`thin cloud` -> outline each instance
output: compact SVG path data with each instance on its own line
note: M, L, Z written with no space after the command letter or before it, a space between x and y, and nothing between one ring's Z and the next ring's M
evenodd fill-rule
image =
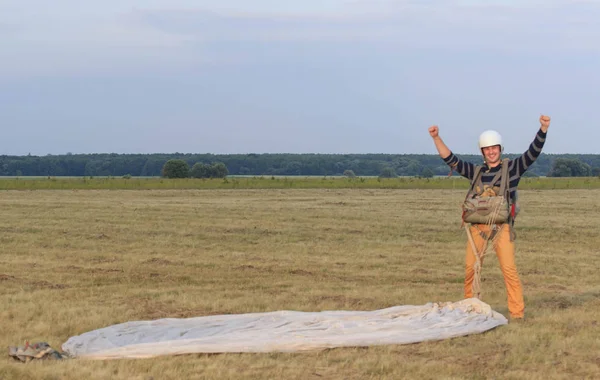
M277 50L270 51L272 44L287 43L296 44L310 55L313 48L319 54L329 54L321 48L326 43L343 56L369 54L361 49L367 45L385 45L386 49L407 50L438 49L442 51L498 51L543 54L581 52L588 54L600 52L600 25L596 22L600 15L600 6L597 2L551 1L477 1L473 0L395 1L329 1L325 7L309 1L301 8L286 9L282 4L270 12L266 2L256 7L233 2L221 3L207 0L203 2L183 1L164 2L160 1L109 1L106 5L91 7L74 2L63 1L61 6L48 9L31 6L0 6L0 62L0 76L8 77L19 75L128 70L135 70L140 67L176 67L227 62L261 62L261 56L254 53L253 47L259 44L264 56L277 59ZM205 9L191 8L196 3L205 5ZM210 7L219 5L219 11L210 11ZM366 43L352 49L349 44Z
M355 7L348 7L348 11L337 14L321 14L305 15L282 14L218 13L199 10L174 11L137 11L131 18L166 33L181 35L200 41L317 41L389 41L403 46L422 47L468 47L516 50L529 47L556 49L599 49L600 29L596 21L600 14L600 6L590 3L558 3L545 6L503 5L497 4L471 5L458 1L444 3L438 1L429 3L399 2L372 5L371 12L362 13L356 12L356 8L369 8L365 3Z
M141 23L136 23L129 17L116 17L87 23L85 19L77 19L60 25L42 24L32 28L23 27L9 29L10 36L3 38L0 42L0 77L20 77L57 74L62 75L95 72L109 72L117 67L132 69L139 68L141 61L146 65L176 64L179 62L193 59L197 61L202 57L186 55L180 47L185 46L187 38L183 35L168 33Z

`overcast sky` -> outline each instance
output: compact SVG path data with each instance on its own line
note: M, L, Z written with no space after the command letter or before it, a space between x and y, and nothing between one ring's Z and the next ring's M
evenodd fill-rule
M539 127L538 117L543 113L553 117L545 153L599 153L600 119L597 115L600 97L600 1L550 0L489 1L431 0L414 1L390 0L250 0L106 0L95 2L76 0L0 0L0 102L1 154L128 153L437 153L426 129L436 123L447 145L457 153L477 153L477 137L484 129L496 129L503 135L507 153L524 152Z

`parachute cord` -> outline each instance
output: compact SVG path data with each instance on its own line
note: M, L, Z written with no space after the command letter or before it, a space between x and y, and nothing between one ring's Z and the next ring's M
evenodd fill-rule
M465 225L466 233L474 255L476 260L473 266L474 276L472 285L472 289L473 297L481 299L481 259L486 249L487 241L485 243L482 248L482 252L479 252L474 241L469 225Z
M489 244L490 240L492 243L492 247L495 248L501 232L505 225L503 223L498 230L492 230L497 225L493 223L500 211L500 204L493 211L491 216L485 225L488 227L489 233L486 238L482 247L481 251L478 250L474 241L469 225L465 224L465 228L467 233L467 236L476 260L473 266L474 276L472 286L472 293L475 298L481 299L481 281L482 259L488 252Z

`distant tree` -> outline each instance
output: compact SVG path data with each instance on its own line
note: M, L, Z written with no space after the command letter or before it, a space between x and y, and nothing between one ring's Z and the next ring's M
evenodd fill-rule
M550 177L568 177L572 176L571 168L566 164L561 162L555 162L552 167L550 173L547 175Z
M300 175L302 171L302 167L303 167L302 163L297 161L292 161L287 163L282 174L291 175Z
M202 163L198 163L194 164L190 172L192 177L197 178L225 178L229 173L228 169L224 163L220 162L217 162L210 165Z
M434 172L428 167L424 167L421 171L420 176L424 178L431 178L434 176Z
M384 178L393 178L397 177L397 175L395 171L392 167L387 166L383 168L382 167L379 177Z
M356 176L353 170L345 170L343 173L344 176L350 178L355 178Z
M590 176L592 172L591 166L577 159L569 158L561 158L556 159L553 164L550 172L548 176L553 177L583 177Z
M251 174L252 170L245 166L241 166L239 169L239 174L242 175L247 175Z
M191 177L196 178L210 178L211 174L211 169L210 165L198 162L193 165L191 170L190 173Z
M595 167L593 168L592 169L592 175L595 176L599 176L600 178L600 167Z
M436 175L444 176L450 173L449 167L442 162L438 154L279 154L241 154L225 155L203 154L184 154L175 152L167 154L160 153L150 154L73 154L34 156L30 155L16 156L0 155L0 176L16 176L19 169L22 176L110 176L120 177L129 174L133 176L161 176L163 167L169 159L182 159L189 163L190 168L196 162L204 163L212 169L213 163L222 162L231 174L276 176L285 175L296 175L319 176L342 175L346 169L365 176L379 176L383 167L391 167L398 176L421 176L427 173L424 168L430 168ZM588 176L588 165L592 175L597 175L593 168L600 168L600 154L569 154L553 155L542 153L535 163L526 171L525 176L537 175ZM481 155L465 155L460 158L473 163L482 163ZM513 159L519 156L508 153L507 157ZM572 165L574 157L580 164ZM455 169L451 175L459 176ZM556 161L559 157L567 160L562 160Z
M215 178L225 178L229 173L228 169L225 164L221 162L216 162L218 163L213 163L211 167L211 176Z
M186 161L179 159L172 159L167 161L164 165L162 169L162 176L168 178L188 178L190 173L188 164Z

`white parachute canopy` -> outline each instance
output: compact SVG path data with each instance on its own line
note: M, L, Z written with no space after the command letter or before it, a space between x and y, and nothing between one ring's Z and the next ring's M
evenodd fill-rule
M417 306L408 305L398 306L372 311L332 311L310 312L288 311L208 316L183 319L168 318L151 321L132 321L103 328L69 338L62 346L63 351L71 357L93 359L146 358L164 355L175 355L197 353L294 352L329 348L403 344L445 339L484 332L509 322L504 316L492 310L490 306L476 298L470 298L457 302L433 303Z

